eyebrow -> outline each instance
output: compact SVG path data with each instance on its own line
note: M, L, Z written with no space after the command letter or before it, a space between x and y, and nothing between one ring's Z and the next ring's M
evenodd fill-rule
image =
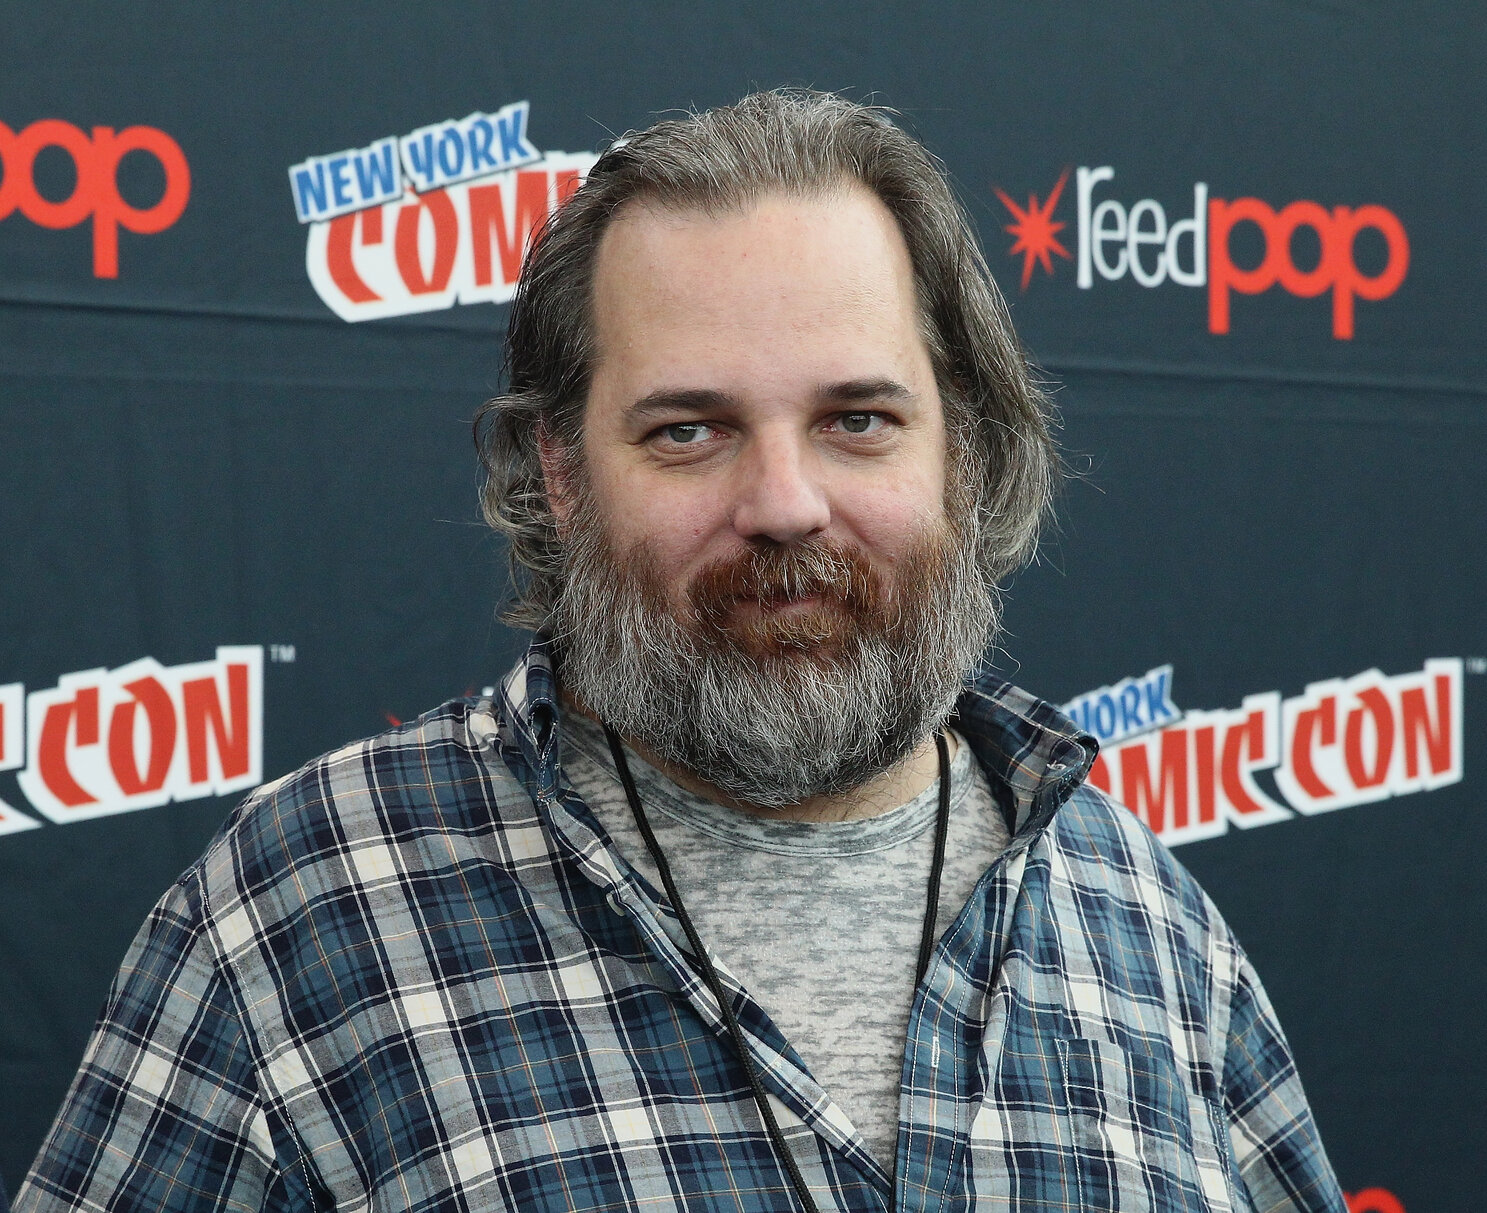
M876 401L903 401L913 398L913 393L904 384L888 379L861 379L828 385L819 391L818 395L825 400L846 403L856 403Z
M633 418L644 418L659 414L670 414L680 412L712 412L737 408L741 402L735 395L721 390L704 388L661 388L646 394L628 406L626 413ZM816 390L816 398L828 402L850 404L877 401L901 401L913 398L913 393L903 384L887 378L869 378L828 384Z
M657 414L665 414L679 412L707 412L736 407L740 401L731 394L716 389L694 388L668 389L662 388L642 396L627 408L626 412L630 417L642 418Z

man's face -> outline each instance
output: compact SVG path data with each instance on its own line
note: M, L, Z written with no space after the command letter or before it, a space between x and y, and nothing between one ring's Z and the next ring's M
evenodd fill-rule
M883 204L865 189L847 187L819 198L767 196L743 212L712 216L635 206L622 213L603 238L596 269L594 304L598 349L585 418L583 447L590 497L616 554L644 552L674 612L685 618L711 586L713 613L742 638L829 636L837 606L804 586L774 582L762 596L728 594L730 572L747 552L776 552L807 542L851 554L889 596L905 572L902 560L943 523L946 475L943 411L919 322L910 259L896 223Z
M580 449L572 459L544 439L546 487L565 542L564 579L552 616L566 690L633 741L748 804L777 807L857 786L905 757L945 719L995 625L995 595L977 567L976 508L964 492L947 518L945 425L930 358L920 331L909 256L891 214L866 190L846 188L815 200L771 195L743 212L716 217L635 207L621 214L603 239L596 269L594 308L598 347Z

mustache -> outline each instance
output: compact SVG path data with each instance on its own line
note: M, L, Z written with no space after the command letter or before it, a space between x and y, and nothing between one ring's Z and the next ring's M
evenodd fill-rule
M738 648L758 659L794 655L829 662L860 643L864 635L894 624L889 593L882 578L862 552L845 544L817 540L781 545L757 545L709 564L696 575L687 592L703 640L725 650ZM783 614L773 609L790 602L806 603L806 610ZM736 608L743 604L757 606L760 611L739 616Z
M840 606L853 615L881 607L885 595L882 579L859 550L844 544L816 540L783 545L755 546L707 565L695 576L688 594L701 619L716 619L737 605L748 603L763 607L796 600L815 598Z

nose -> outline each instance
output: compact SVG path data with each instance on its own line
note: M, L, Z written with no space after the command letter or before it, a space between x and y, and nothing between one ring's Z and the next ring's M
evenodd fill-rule
M732 520L735 533L747 541L766 539L779 543L796 542L825 530L831 519L828 498L821 481L818 457L805 440L791 435L774 434L756 437L745 457L736 465L736 494Z

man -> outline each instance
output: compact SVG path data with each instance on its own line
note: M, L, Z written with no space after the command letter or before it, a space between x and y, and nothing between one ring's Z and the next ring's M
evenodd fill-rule
M880 114L828 95L772 93L636 134L612 148L532 249L510 323L510 387L478 420L488 517L509 539L522 584L513 617L539 634L493 701L457 701L394 733L339 751L253 796L160 904L130 953L66 1104L19 1198L19 1213L51 1208L710 1209L1343 1210L1279 1026L1250 967L1209 901L1135 818L1081 783L1095 746L1054 709L977 671L995 632L997 580L1031 552L1054 470L1047 415L960 209L928 155Z

